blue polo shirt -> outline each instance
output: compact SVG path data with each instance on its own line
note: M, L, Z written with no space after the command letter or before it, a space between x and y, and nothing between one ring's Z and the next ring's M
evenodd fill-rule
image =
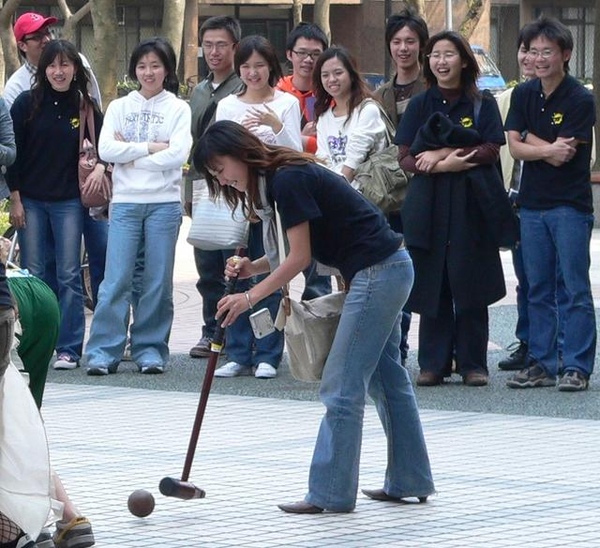
M593 212L592 193L590 183L590 163L592 148L592 129L595 122L595 108L593 95L572 76L566 75L555 91L546 99L539 79L530 80L516 87L512 94L511 103L505 125L507 131L529 132L549 142L553 142L559 137L573 137L584 142L578 145L576 155L569 161L558 168L542 160L524 162L519 195L519 204L523 207L533 209L548 209L561 206L569 206L586 213Z
M482 103L478 118L475 121L474 102L464 93L455 101L446 100L437 86L433 86L424 92L415 96L411 99L401 120L395 138L395 143L399 145L411 146L419 129L434 112L441 112L456 124L477 129L482 139L482 143L491 143L504 144L505 140L501 117L495 99L490 95L482 95Z
M402 235L393 232L381 210L372 204L360 193L349 185L346 179L320 164L309 163L301 165L292 165L281 168L267 176L267 187L270 198L276 202L284 230L308 221L310 229L311 254L321 263L338 268L346 281L350 282L357 272L384 260L397 250L402 240Z

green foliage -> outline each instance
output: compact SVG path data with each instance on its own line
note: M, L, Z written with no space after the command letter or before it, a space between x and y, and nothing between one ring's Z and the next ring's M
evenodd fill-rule
M0 235L5 234L10 225L9 220L9 212L10 204L9 200L3 200L0 204Z

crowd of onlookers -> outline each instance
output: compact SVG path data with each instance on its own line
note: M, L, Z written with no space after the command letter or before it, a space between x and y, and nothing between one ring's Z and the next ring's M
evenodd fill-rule
M74 369L82 362L91 376L114 374L126 356L145 374L162 374L169 364L169 339L173 318L173 276L175 248L184 211L193 215L195 196L205 187L241 206L250 227L238 298L222 299L225 273L234 249L193 249L203 307L201 339L189 350L193 358L209 357L216 324L226 316L226 363L215 371L217 377L253 376L263 379L276 377L284 351L284 334L278 331L257 339L248 318L256 306L276 315L282 295L262 261L270 252L269 228L276 195L291 249L281 271L300 265L305 279L305 300L332 292L332 278L315 259L340 269L349 297L365 297L355 276L362 267L379 268L390 246L408 250L415 277L403 278L411 292L398 298L399 309L388 325L398 336L388 334L372 352L387 353L392 339L399 353L398 367L405 365L412 311L420 315L417 386L436 386L456 372L468 387L488 385L488 307L507 293L498 249L510 246L518 280L516 346L498 368L515 372L506 382L511 389L557 386L560 391L587 390L595 359L596 329L589 274L593 213L590 181L595 115L593 95L568 73L574 43L569 29L557 20L541 17L522 28L516 48L523 81L497 99L476 87L480 69L467 41L457 32L444 31L430 37L425 20L408 9L388 18L385 39L395 70L391 80L372 93L349 49L333 45L317 25L302 22L289 33L285 51L292 73L284 75L273 45L260 35L242 37L239 21L227 16L211 17L202 24L198 37L210 74L193 89L189 103L179 98L175 51L160 37L143 40L131 54L128 74L140 87L111 103L103 114L97 82L87 60L66 40L52 39L50 29L58 20L29 12L18 18L13 29L23 66L8 79L0 105L0 159L6 179L0 177L0 198L10 199L10 222L18 231L21 267L41 285L28 281L28 289L49 299L61 313L47 316L53 327L42 352L23 359L32 376L32 391L40 407L50 351L56 350L55 369ZM372 155L396 144L399 166L411 177L403 209L389 213L381 227L382 213L336 186L342 181L352 188L356 169ZM78 174L81 110L93 109L99 160L83 186L99 187L108 168L112 173L112 196L106 220L82 206ZM335 413L353 404L338 402L340 354L329 359L321 393L329 411L322 428L335 428ZM284 511L299 513L352 510L355 493L333 502L312 494L304 502L281 506ZM85 319L80 270L82 240L87 248L95 308L88 341L84 348ZM365 493L376 500L400 500L407 494L426 499L434 484L427 480L421 489L403 491L392 484ZM67 546L60 535L92 535L88 523L71 510L68 533L60 521L55 546ZM368 231L357 235L346 226L348 212L330 210L336 193ZM340 441L324 432L319 438L315 458ZM383 356L377 356L364 382L372 386L374 375L384 374ZM337 228L347 231L328 247L312 238L311 230L330 239ZM23 337L40 327L45 315L33 313ZM310 167L315 158L337 175L335 180ZM234 145L240 147L240 157L210 152ZM357 440L359 426L345 417L348 435ZM343 321L338 338L350 337L350 327ZM396 128L392 144L386 126L386 116ZM283 172L288 173L290 189L280 188ZM314 477L328 477L314 460ZM423 444L423 475L430 477ZM369 230L377 231L383 239L375 243ZM18 296L19 281L7 285ZM354 393L364 400L366 385ZM192 164L183 177L182 165Z

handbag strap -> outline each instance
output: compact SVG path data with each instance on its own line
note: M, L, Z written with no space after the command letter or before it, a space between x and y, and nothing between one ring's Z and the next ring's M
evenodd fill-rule
M385 110L381 103L375 99L368 97L361 102L360 108L362 109L366 104L371 103L375 104L379 108L380 116L385 125L386 133L386 137L389 145L393 144L396 130L396 128Z
M86 126L90 137L89 140L96 149L96 140L93 107L91 109L89 104L82 99L81 101L80 114L80 136L79 140L80 144L80 149L82 148L85 137L85 132Z
M276 226L278 245L278 255L280 266L286 256L285 243L283 235L283 231L280 214L275 203L273 207L275 214ZM286 283L282 288L283 305L286 316L289 316L291 312L289 289L289 283Z

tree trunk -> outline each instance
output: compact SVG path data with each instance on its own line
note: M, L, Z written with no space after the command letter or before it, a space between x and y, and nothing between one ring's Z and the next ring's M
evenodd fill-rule
M330 41L331 41L330 18L330 0L315 0L314 7L314 23L318 25L323 30Z
M20 62L16 43L12 29L12 18L20 4L20 0L6 0L2 5L0 9L0 40L2 48L3 65L0 69L0 86L3 90L5 80L20 67Z
M596 31L594 38L593 65L593 87L596 98L596 114L595 135L596 139L595 143L596 147L596 158L595 169L597 169L600 164L600 100L598 99L600 91L600 37ZM596 0L595 5L595 10L594 29L600 29L600 0Z
M459 28L459 33L468 40L469 40L481 18L484 7L484 0L467 0L468 9L465 17Z
M180 77L182 77L182 81L189 89L198 83L198 0L185 0L185 10L183 34L183 43L182 54L183 62L180 63Z
M83 17L90 13L91 7L91 1L86 2L83 6L74 13L72 12L67 4L66 0L57 0L57 3L63 15L64 23L60 33L60 37L66 40L73 42L75 41L75 31L77 26Z
M91 13L93 24L95 46L93 64L95 68L95 73L99 81L100 90L105 108L117 95L116 85L117 81L117 71L118 25L116 15L116 0L91 0Z
M405 3L410 7L415 10L418 14L424 18L425 18L425 0L405 0Z
M293 25L294 27L299 24L302 20L302 1L300 0L293 0L292 12L293 14Z
M185 6L184 0L164 0L162 24L162 36L170 42L175 51L178 60L182 51L183 30L183 26Z

